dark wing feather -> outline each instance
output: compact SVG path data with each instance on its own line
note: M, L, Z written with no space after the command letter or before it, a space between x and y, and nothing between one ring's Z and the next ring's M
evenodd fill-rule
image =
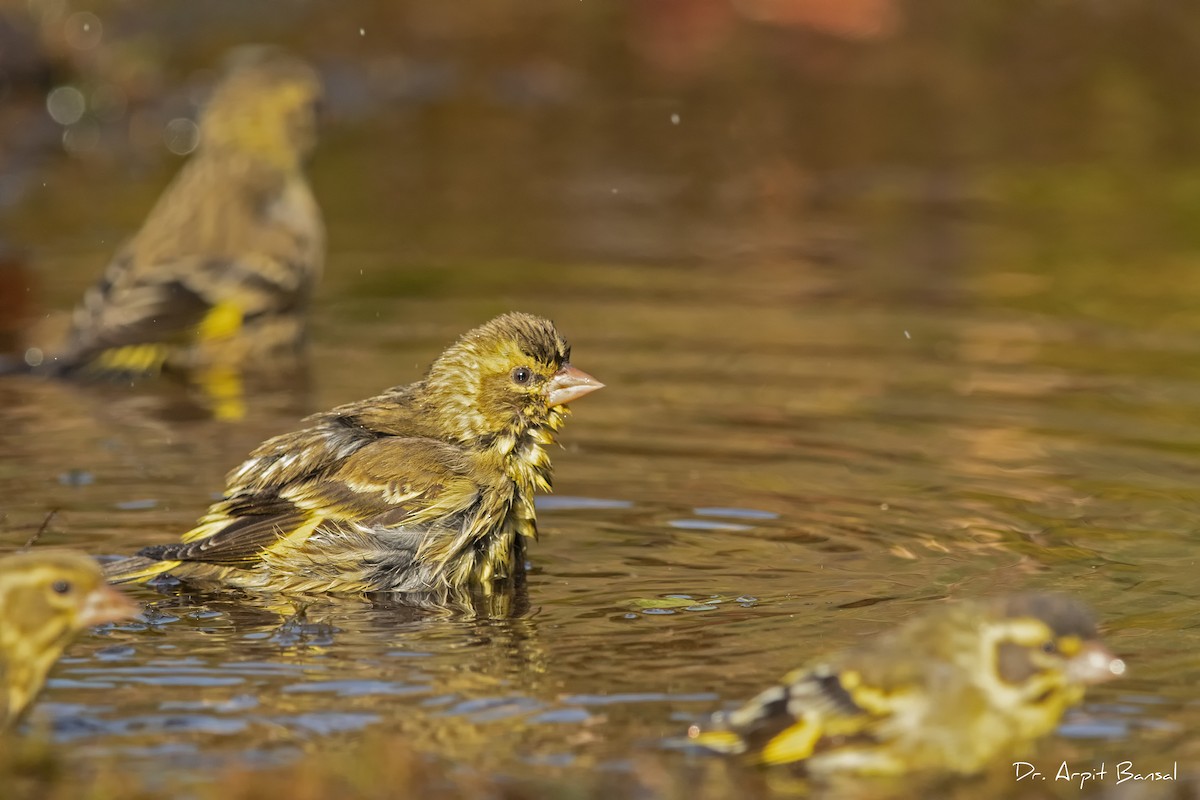
M202 521L202 525L209 525L220 518L228 519L227 523L206 536L178 543L143 548L137 555L158 560L194 561L231 566L251 566L259 560L261 553L311 520L311 516L287 500L279 498L244 497L219 503Z

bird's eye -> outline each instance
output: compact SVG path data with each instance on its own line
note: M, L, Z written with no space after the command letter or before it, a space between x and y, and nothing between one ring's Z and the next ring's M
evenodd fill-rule
M522 366L514 369L511 374L512 381L519 385L525 385L529 383L533 376L532 370L527 367Z
M1056 643L1052 640L1051 640L1044 643L1041 648L1044 653L1052 655L1058 653L1059 649Z
M63 595L69 594L73 588L72 584L68 581L64 580L57 580L51 586L51 588L56 594Z

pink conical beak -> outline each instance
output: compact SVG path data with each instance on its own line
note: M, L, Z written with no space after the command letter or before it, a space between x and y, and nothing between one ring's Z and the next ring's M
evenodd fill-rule
M567 363L551 377L546 389L548 406L564 405L605 386L588 374Z
M139 612L139 606L125 594L111 586L104 584L93 590L86 601L79 618L82 627L90 627L106 623L119 621L135 617Z
M1093 684L1103 682L1123 675L1126 670L1125 662L1118 658L1098 642L1088 642L1081 652L1069 660L1067 666L1068 673L1072 679L1084 684Z

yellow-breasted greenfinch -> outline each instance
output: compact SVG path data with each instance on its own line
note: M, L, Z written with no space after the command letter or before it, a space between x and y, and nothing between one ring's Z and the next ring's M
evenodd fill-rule
M236 50L200 116L198 146L171 184L164 191L138 231L121 248L75 310L66 349L48 359L41 369L56 374L136 376L155 373L166 366L192 374L208 370L262 368L298 356L304 343L306 310L324 260L325 234L321 214L302 170L316 138L315 104L321 91L318 76L307 64L272 47L249 47Z
M70 551L46 549L21 553L0 559L0 686L0 730L16 722L35 698L52 666L72 640L85 628L130 618L138 613L136 604L104 581L100 565L88 556Z
M714 716L711 726L695 726L689 732L690 741L711 750L738 755L758 765L797 764L814 777L843 774L890 775L924 772L977 773L1003 754L1014 755L1056 727L1065 709L1082 701L1086 686L1122 675L1126 666L1101 645L1092 616L1078 601L1058 595L1033 593L948 605L913 620L894 631L826 659L817 660L793 672L737 710Z
M525 540L536 537L534 492L552 488L548 451L569 412L566 405L603 385L569 363L570 349L549 320L511 312L465 334L436 359L422 380L308 418L302 428L267 440L227 476L226 493L179 543L144 548L137 556L109 565L108 576L115 581L143 580L168 572L178 578L281 591L322 592L390 591L432 593L489 586L493 579L512 577L522 565Z

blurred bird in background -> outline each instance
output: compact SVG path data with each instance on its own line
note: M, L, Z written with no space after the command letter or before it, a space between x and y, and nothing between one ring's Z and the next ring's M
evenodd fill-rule
M304 428L269 439L227 477L226 493L179 543L145 548L135 557L108 564L108 577L117 582L143 580L168 572L179 578L282 591L447 593L466 588L489 589L493 580L512 577L523 565L524 542L537 536L533 493L551 489L551 463L545 448L553 443L569 412L567 405L603 385L569 363L570 349L549 320L512 312L468 332L436 359L423 380L307 418Z
M74 311L66 348L33 368L63 376L130 378L171 370L190 376L212 398L218 416L241 416L241 373L295 367L305 344L306 312L324 260L325 236L321 215L302 169L316 142L315 106L321 90L317 75L307 64L277 49L259 46L237 49L201 115L196 152L157 201L139 231L121 247L97 283L88 290Z
M87 627L133 618L138 612L136 604L105 582L99 564L85 555L69 551L35 550L0 559L0 731L15 724L27 709L41 688L52 666L75 637Z
M1086 686L1122 675L1126 666L1101 645L1091 614L1075 600L1062 596L1035 593L948 605L909 622L895 632L797 670L735 711L714 716L710 730L695 727L688 733L692 743L717 752L736 754L757 765L797 764L814 777L837 774L892 775L921 772L977 773L1002 755L1017 755L1035 739L1053 731L1066 709L1082 700Z

